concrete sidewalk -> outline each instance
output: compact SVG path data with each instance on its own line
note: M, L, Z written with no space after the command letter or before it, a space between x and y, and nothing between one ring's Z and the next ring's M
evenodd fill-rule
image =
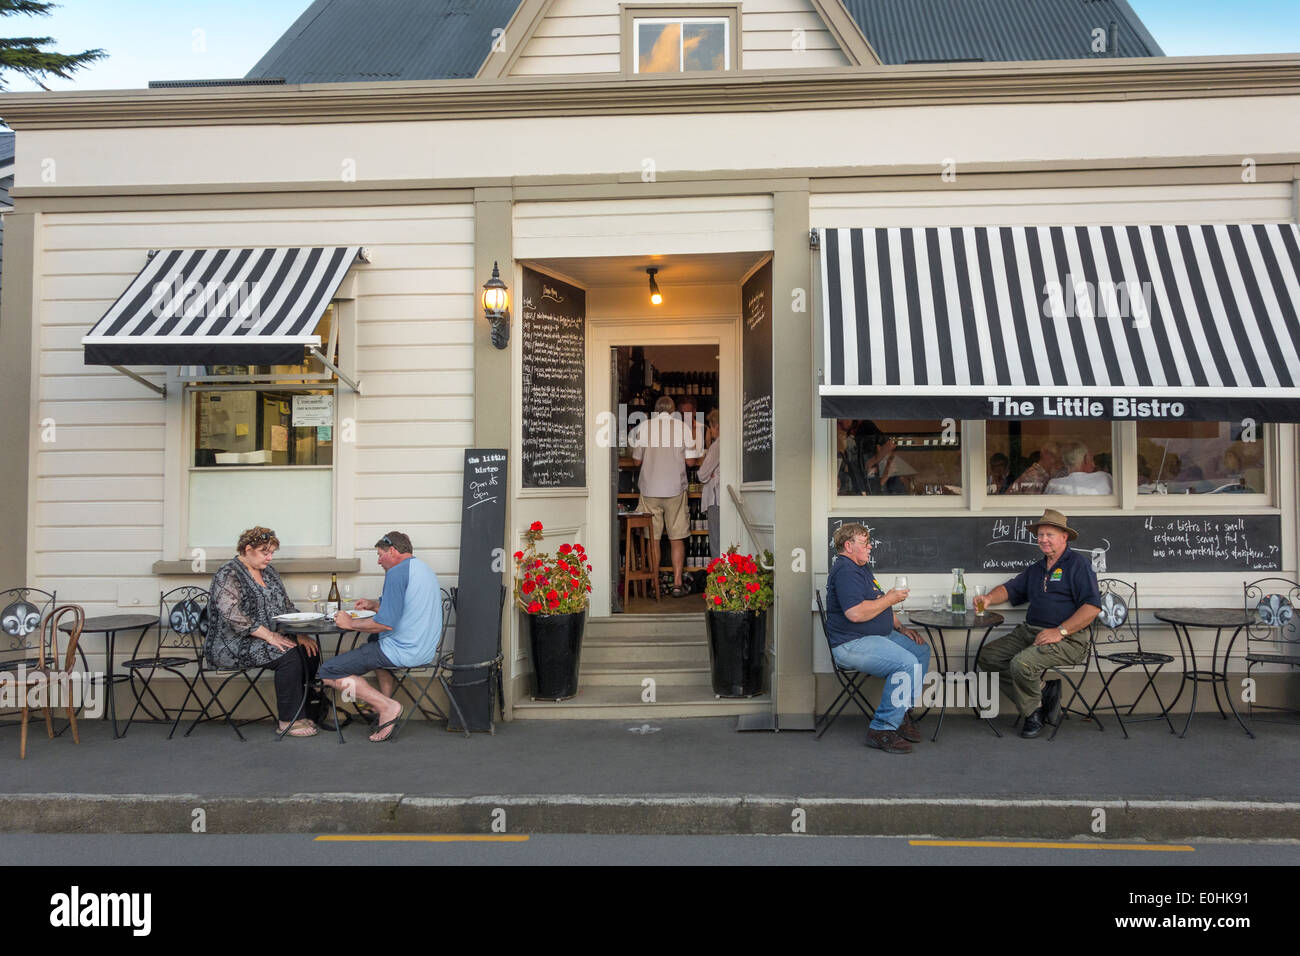
M332 735L276 742L268 724L245 727L245 744L219 725L202 727L190 739L165 740L165 727L135 725L126 739L114 741L103 721L85 722L79 747L66 738L49 741L37 725L25 761L19 761L16 727L0 738L0 829L10 831L119 832L189 832L199 808L208 832L489 832L503 812L508 833L788 833L799 823L813 834L842 834L1135 839L1300 839L1300 727L1261 723L1252 741L1233 723L1204 713L1195 718L1188 739L1179 741L1161 722L1136 725L1125 741L1111 722L1104 733L1079 720L1068 721L1056 740L1022 740L1004 723L1000 741L970 717L948 717L940 743L922 742L911 756L890 756L864 747L865 721L843 718L819 741L807 733L736 733L734 718L675 719L652 722L516 721L470 739L415 721L392 744L372 745L359 725L347 729L344 746Z

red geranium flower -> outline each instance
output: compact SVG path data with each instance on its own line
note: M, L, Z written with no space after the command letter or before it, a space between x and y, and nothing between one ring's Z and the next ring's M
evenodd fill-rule
M554 602L558 602L559 596L557 592L553 589L547 592L547 597L548 601Z
M760 583L754 582L750 582L746 587L750 593L755 593L759 591L761 587Z
M563 543L559 549L560 553L566 555L571 553L573 549L571 545L567 543Z
M539 521L535 521L530 525L530 530L534 532L539 532L543 530L543 524Z
M532 566L535 568L539 568L543 567L544 562L540 559L537 559Z
M542 610L542 606L538 601L534 600L528 606L528 613L537 613Z
M516 551L513 556L516 562L523 560L524 555L522 551Z
M585 589L589 592L592 591L592 586L588 584Z
M532 581L526 579L521 588L524 594L531 594L535 590L536 586Z
M590 564L586 564L588 565L585 565L587 571L591 571L592 570L592 566Z
M723 604L723 600L721 596L714 596L714 601L715 605L719 605Z
M718 575L716 578L716 582L719 584L725 584L728 578L724 575Z

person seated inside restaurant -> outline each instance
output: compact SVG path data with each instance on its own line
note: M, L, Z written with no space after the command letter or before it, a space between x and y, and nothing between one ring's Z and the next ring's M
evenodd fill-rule
M870 563L871 545L869 529L858 523L846 523L835 531L833 541L837 555L827 581L826 629L833 656L839 667L885 678L882 696L868 729L866 745L891 754L907 754L922 737L913 720L909 704L918 701L930 659L930 648L915 630L902 626L892 608L906 599L908 590L895 589L885 592L875 579Z
M386 571L380 601L356 600L355 609L375 611L374 617L356 618L341 609L333 619L340 628L369 634L366 644L330 659L318 671L325 684L373 708L379 721L369 738L373 743L391 740L404 708L392 696L397 682L391 670L429 665L435 659L441 635L441 594L436 574L426 563L414 557L410 537L399 531L391 531L376 542L377 563ZM377 689L361 675L377 670Z
M1010 464L1008 456L999 452L992 455L989 460L987 485L989 494L1001 494L1005 493L1010 484Z
M864 477L866 495L904 495L909 492L903 474L915 474L915 470L906 464L897 454L897 442L895 438L885 435L872 421L862 420L854 434L861 473Z
M278 732L297 737L314 736L318 731L311 720L298 716L304 712L304 694L319 665L319 648L315 639L306 635L286 635L275 630L275 617L297 611L270 561L281 543L273 530L259 525L243 532L236 541L236 556L219 568L211 580L208 609L208 628L204 644L205 659L211 669L224 670L265 667L274 672Z
M1031 455L1029 465L1007 489L1007 494L1042 494L1048 482L1054 478L1065 474L1061 461L1059 444L1053 441L1047 441L1040 446L1036 458Z
M1045 722L1055 724L1060 718L1060 679L1044 682L1041 677L1049 666L1080 665L1089 651L1088 627L1100 611L1101 603L1096 576L1089 558L1067 546L1078 536L1062 513L1048 508L1037 522L1029 522L1023 527L1035 535L1043 558L984 597L976 597L975 612L981 615L988 607L1008 602L1013 605L1029 602L1025 620L1008 634L988 643L979 654L977 668L999 673L1000 686L1024 720L1020 736L1027 738L1037 737Z
M1110 474L1098 470L1088 449L1083 443L1075 441L1067 444L1062 453L1063 462L1067 472L1066 476L1053 479L1047 483L1044 493L1049 494L1082 495L1108 495L1113 493L1113 482Z

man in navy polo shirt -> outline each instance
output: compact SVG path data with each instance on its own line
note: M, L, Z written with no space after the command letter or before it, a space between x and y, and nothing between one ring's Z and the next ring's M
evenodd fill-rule
M1101 603L1097 581L1090 560L1067 546L1078 535L1061 513L1048 508L1039 521L1027 523L1025 529L1035 533L1044 558L994 590L987 597L985 607L1006 602L1016 605L1029 601L1025 621L1005 636L986 645L978 657L979 669L999 672L1001 688L1014 703L1024 720L1021 736L1029 739L1040 734L1045 720L1053 724L1060 719L1060 680L1043 683L1042 676L1047 667L1081 664L1089 649L1087 629L1099 612Z
M911 720L908 705L915 702L921 691L922 679L929 666L930 648L913 629L901 627L892 607L906 599L908 591L895 589L885 592L875 580L869 561L872 546L868 529L859 523L846 523L836 530L833 540L837 555L827 580L826 630L833 657L840 667L885 678L884 691L868 730L866 745L893 754L911 753L911 743L919 742L922 736Z

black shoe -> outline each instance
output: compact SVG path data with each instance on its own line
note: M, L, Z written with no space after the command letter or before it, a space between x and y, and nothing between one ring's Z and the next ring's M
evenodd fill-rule
M1020 735L1023 738L1034 738L1040 734L1044 725L1042 708L1039 708L1025 718Z
M1044 682L1042 694L1042 711L1046 722L1053 725L1057 725L1061 719L1062 713L1060 701L1061 697L1061 681L1057 679Z

